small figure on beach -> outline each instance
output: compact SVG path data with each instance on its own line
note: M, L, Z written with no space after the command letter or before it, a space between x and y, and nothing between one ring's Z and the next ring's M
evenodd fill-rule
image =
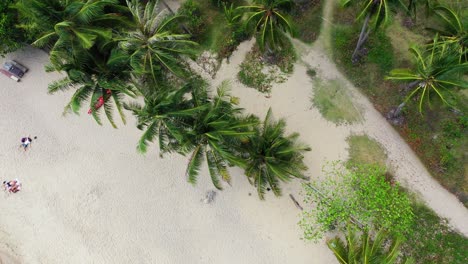
M29 148L32 142L32 140L30 136L26 137L21 138L21 143L20 147L23 147L25 151ZM37 137L34 137L34 139L37 139Z
M22 185L20 181L18 179L14 179L7 182L8 181L3 181L3 185L6 192L7 191L10 193L16 193L21 190Z

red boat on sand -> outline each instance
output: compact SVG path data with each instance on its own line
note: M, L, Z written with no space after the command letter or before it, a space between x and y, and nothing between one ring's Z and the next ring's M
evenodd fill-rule
M16 81L17 82L21 81L20 80L20 78L19 78L13 74L8 71L4 69L0 69L0 72L7 76L8 77Z

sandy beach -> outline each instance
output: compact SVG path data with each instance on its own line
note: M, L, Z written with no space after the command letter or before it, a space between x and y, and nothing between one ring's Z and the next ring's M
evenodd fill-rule
M269 194L266 201L259 201L253 189L239 170L233 170L233 184L217 195L213 203L207 204L201 201L212 187L206 171L202 171L199 183L194 187L187 183L184 177L186 158L176 155L160 159L154 148L144 157L134 150L140 133L135 127L133 118L128 114L128 124L115 129L106 124L102 128L83 110L81 116L69 115L63 118L62 111L70 94L47 95L47 83L61 76L44 72L43 66L47 61L47 55L39 50L28 48L9 56L28 66L30 70L19 84L3 76L0 80L0 126L1 130L0 147L2 179L19 178L23 183L23 191L10 195L4 194L0 202L2 213L0 220L0 249L20 263L335 263L334 258L324 243L312 244L301 241L301 231L297 225L299 212L286 194L300 192L299 181L284 186L284 197L278 199ZM29 135L38 137L27 152L18 149L20 138ZM313 155L308 155L307 162L323 159L327 154L314 147ZM314 171L320 166L310 165ZM326 148L330 153L334 153L333 148ZM339 154L327 158L339 158Z

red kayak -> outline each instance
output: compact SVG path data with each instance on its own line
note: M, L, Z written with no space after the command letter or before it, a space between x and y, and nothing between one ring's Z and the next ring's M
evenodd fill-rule
M4 69L0 69L1 74L2 73L8 77L16 81L17 82L21 81L19 80L21 79L15 76L15 75Z
M106 100L110 97L111 91L112 90L106 90L106 99L102 96L99 97L96 103L92 109L91 107L88 111L88 114L92 114L92 112L98 109L104 105L105 100Z

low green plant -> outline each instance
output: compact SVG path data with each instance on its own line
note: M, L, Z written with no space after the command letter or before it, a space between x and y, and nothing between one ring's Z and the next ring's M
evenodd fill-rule
M270 66L263 62L260 52L258 47L254 47L251 52L248 53L245 60L240 64L240 70L238 76L240 82L249 87L254 88L261 92L265 93L269 93L274 82L275 83L280 83L285 81L285 76L278 70L274 66ZM265 71L266 66L271 68L267 71Z
M342 163L334 163L324 170L325 178L319 182L303 185L305 192L305 203L315 205L312 209L304 211L300 223L304 233L304 238L308 240L319 240L329 229L345 230L347 222L353 222L365 230L374 230L383 229L393 235L401 235L411 233L414 219L410 200L406 194L401 191L398 185L393 185L385 180L385 169L375 165L360 165L346 166Z
M416 223L411 232L405 236L406 240L402 244L402 250L403 256L410 256L414 258L417 264L438 264L442 263L459 264L468 263L468 239L450 228L446 220L438 217L437 214L423 204L417 202L412 205Z
M386 165L387 156L384 149L382 145L375 140L366 135L350 135L346 140L349 145L349 162L352 164L376 164L382 167Z
M306 72L308 76L312 79L316 77L317 73L315 69L309 68L308 68Z
M356 122L360 120L360 115L359 111L353 103L346 89L344 88L345 84L337 80L330 80L324 81L317 78L314 81L313 86L314 94L312 98L313 105L318 108L323 117L328 120L337 124L352 123Z
M317 39L319 35L323 19L322 15L323 5L324 1L320 0L313 0L311 1L304 1L301 3L297 3L295 4L291 13L291 18L295 26L294 31L295 31L294 35L302 41L307 43L311 43Z

